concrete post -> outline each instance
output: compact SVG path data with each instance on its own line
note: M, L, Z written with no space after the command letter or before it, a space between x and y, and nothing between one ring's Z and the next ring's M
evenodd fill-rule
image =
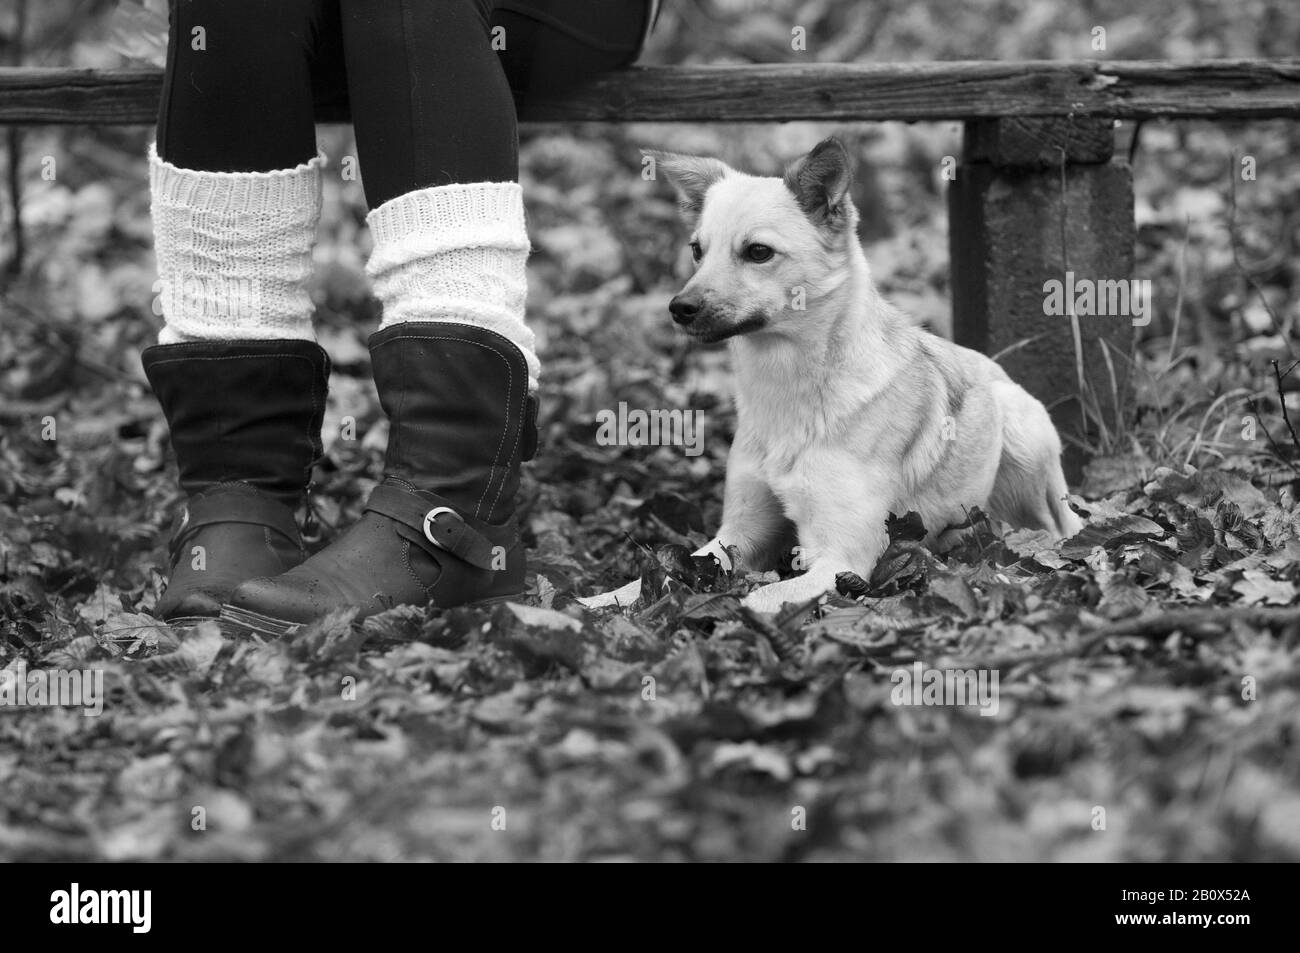
M1102 425L1114 429L1117 399L1123 407L1135 321L1149 320L1151 303L1132 284L1134 233L1132 177L1126 162L1113 158L1113 123L1106 119L996 119L966 123L963 162L949 191L950 243L955 341L991 355L1012 348L998 360L1013 378L1048 406L1066 444L1065 471L1072 484L1079 481L1087 454L1071 446L1070 435L1094 443ZM1090 395L1086 425L1081 411L1078 357L1082 356L1082 392ZM1077 317L1081 347L1076 347L1070 311ZM1103 341L1111 344L1109 364L1103 355Z

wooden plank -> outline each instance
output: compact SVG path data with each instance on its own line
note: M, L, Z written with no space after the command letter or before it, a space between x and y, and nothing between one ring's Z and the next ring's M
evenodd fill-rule
M989 162L996 166L1011 168L1057 168L1063 163L1101 164L1110 161L1114 151L1114 120L1107 118L1016 118L969 121L964 126L963 162Z
M952 62L897 64L785 64L746 66L633 68L605 76L554 101L532 98L520 115L524 121L699 122L821 120L849 121L868 120L937 121L1008 117L1201 118L1224 119L1300 118L1300 58L1280 60L1226 60L1191 62ZM145 124L155 122L162 72L155 69L99 70L0 68L0 123L78 123ZM347 121L346 103L320 103L317 117L322 121Z

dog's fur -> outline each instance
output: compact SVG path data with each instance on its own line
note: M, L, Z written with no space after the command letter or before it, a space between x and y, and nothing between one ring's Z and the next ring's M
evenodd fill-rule
M962 523L973 505L1014 526L1046 529L1057 539L1074 535L1083 524L1068 505L1057 434L1045 408L987 357L911 326L878 295L856 234L857 212L849 196L853 168L843 144L829 138L790 166L783 178L747 176L712 158L652 153L658 168L677 188L699 266L670 308L687 333L706 343L729 339L737 381L738 431L727 464L723 519L717 537L703 550L730 564L725 548L733 545L747 568L765 569L797 542L806 573L759 588L745 599L750 608L771 613L787 602L803 602L834 587L837 573L848 570L868 578L887 543L886 516L915 510L935 540L946 528Z

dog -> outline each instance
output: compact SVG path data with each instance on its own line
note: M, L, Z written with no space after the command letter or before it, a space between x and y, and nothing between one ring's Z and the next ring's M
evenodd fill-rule
M843 144L831 137L788 166L783 177L758 177L738 172L718 159L645 151L676 189L690 234L695 273L668 306L674 323L701 343L729 342L736 381L737 430L727 461L722 522L716 536L695 555L712 555L730 570L729 546L746 569L765 570L796 545L805 573L752 591L742 602L756 612L775 613L786 603L805 603L834 588L838 572L850 571L868 579L887 544L887 516L916 510L929 531L928 544L966 520L973 505L1011 526L1046 530L1057 540L1075 535L1084 524L1068 505L1068 489L1060 464L1061 442L1046 409L990 358L914 327L879 295L856 233L858 211L849 197L854 167Z

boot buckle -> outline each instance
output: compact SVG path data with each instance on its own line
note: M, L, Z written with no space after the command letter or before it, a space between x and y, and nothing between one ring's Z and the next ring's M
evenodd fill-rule
M430 509L423 517L423 531L426 538L438 548L447 550L446 546L435 535L434 531L436 518L445 513L450 514L458 520L464 522L463 517L452 508L443 506Z

